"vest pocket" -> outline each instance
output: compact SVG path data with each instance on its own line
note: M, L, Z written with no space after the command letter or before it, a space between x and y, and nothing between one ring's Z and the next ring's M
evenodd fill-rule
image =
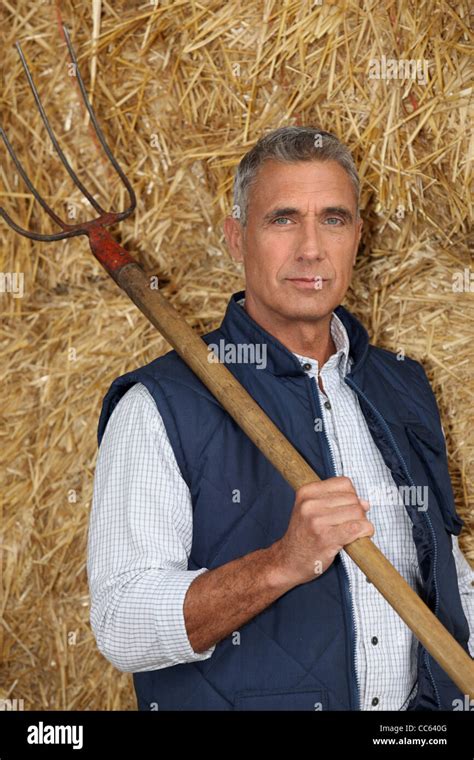
M310 689L309 688L283 691L279 690L249 690L237 692L235 696L234 709L240 711L321 711L327 709L328 702L326 689Z

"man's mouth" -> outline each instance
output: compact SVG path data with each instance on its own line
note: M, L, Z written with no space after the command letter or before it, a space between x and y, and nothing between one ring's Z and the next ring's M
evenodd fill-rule
M319 276L311 276L313 277L290 278L285 278L290 282L294 284L299 287L314 289L316 290L321 288L325 282L329 282L327 278L323 278Z

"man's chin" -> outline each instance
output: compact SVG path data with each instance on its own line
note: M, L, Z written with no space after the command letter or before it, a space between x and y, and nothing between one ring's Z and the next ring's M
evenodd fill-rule
M331 313L338 304L334 303L334 299L322 298L317 295L313 295L313 298L308 297L308 293L304 296L299 294L297 298L289 298L281 299L273 305L274 310L286 319L297 320L297 319L313 321L322 319Z
M280 284L276 287L266 291L259 296L247 294L246 303L248 312L262 315L267 311L285 320L296 320L317 321L329 315L339 304L338 295L332 292L314 289L295 290L291 287L287 287L288 283ZM256 308L251 308L251 302L256 304Z

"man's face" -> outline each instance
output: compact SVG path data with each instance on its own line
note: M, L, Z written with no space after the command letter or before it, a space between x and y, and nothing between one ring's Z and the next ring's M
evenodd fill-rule
M361 233L362 221L356 221L356 201L352 183L347 173L337 162L301 162L290 164L267 160L259 168L255 183L250 189L247 222L247 227L242 227L237 219L227 218L224 227L231 254L235 260L244 262L246 299L256 315L269 317L277 315L284 320L316 321L330 314L342 301L350 283Z

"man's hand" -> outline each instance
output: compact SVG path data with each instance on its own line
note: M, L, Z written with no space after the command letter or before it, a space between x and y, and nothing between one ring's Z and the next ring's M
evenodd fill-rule
M307 484L297 490L292 514L286 533L274 546L277 566L282 578L295 585L308 582L324 572L332 563L337 553L347 544L360 537L374 535L375 527L367 518L367 511L370 507L368 502L359 498L350 479L346 477L334 477L328 479Z

